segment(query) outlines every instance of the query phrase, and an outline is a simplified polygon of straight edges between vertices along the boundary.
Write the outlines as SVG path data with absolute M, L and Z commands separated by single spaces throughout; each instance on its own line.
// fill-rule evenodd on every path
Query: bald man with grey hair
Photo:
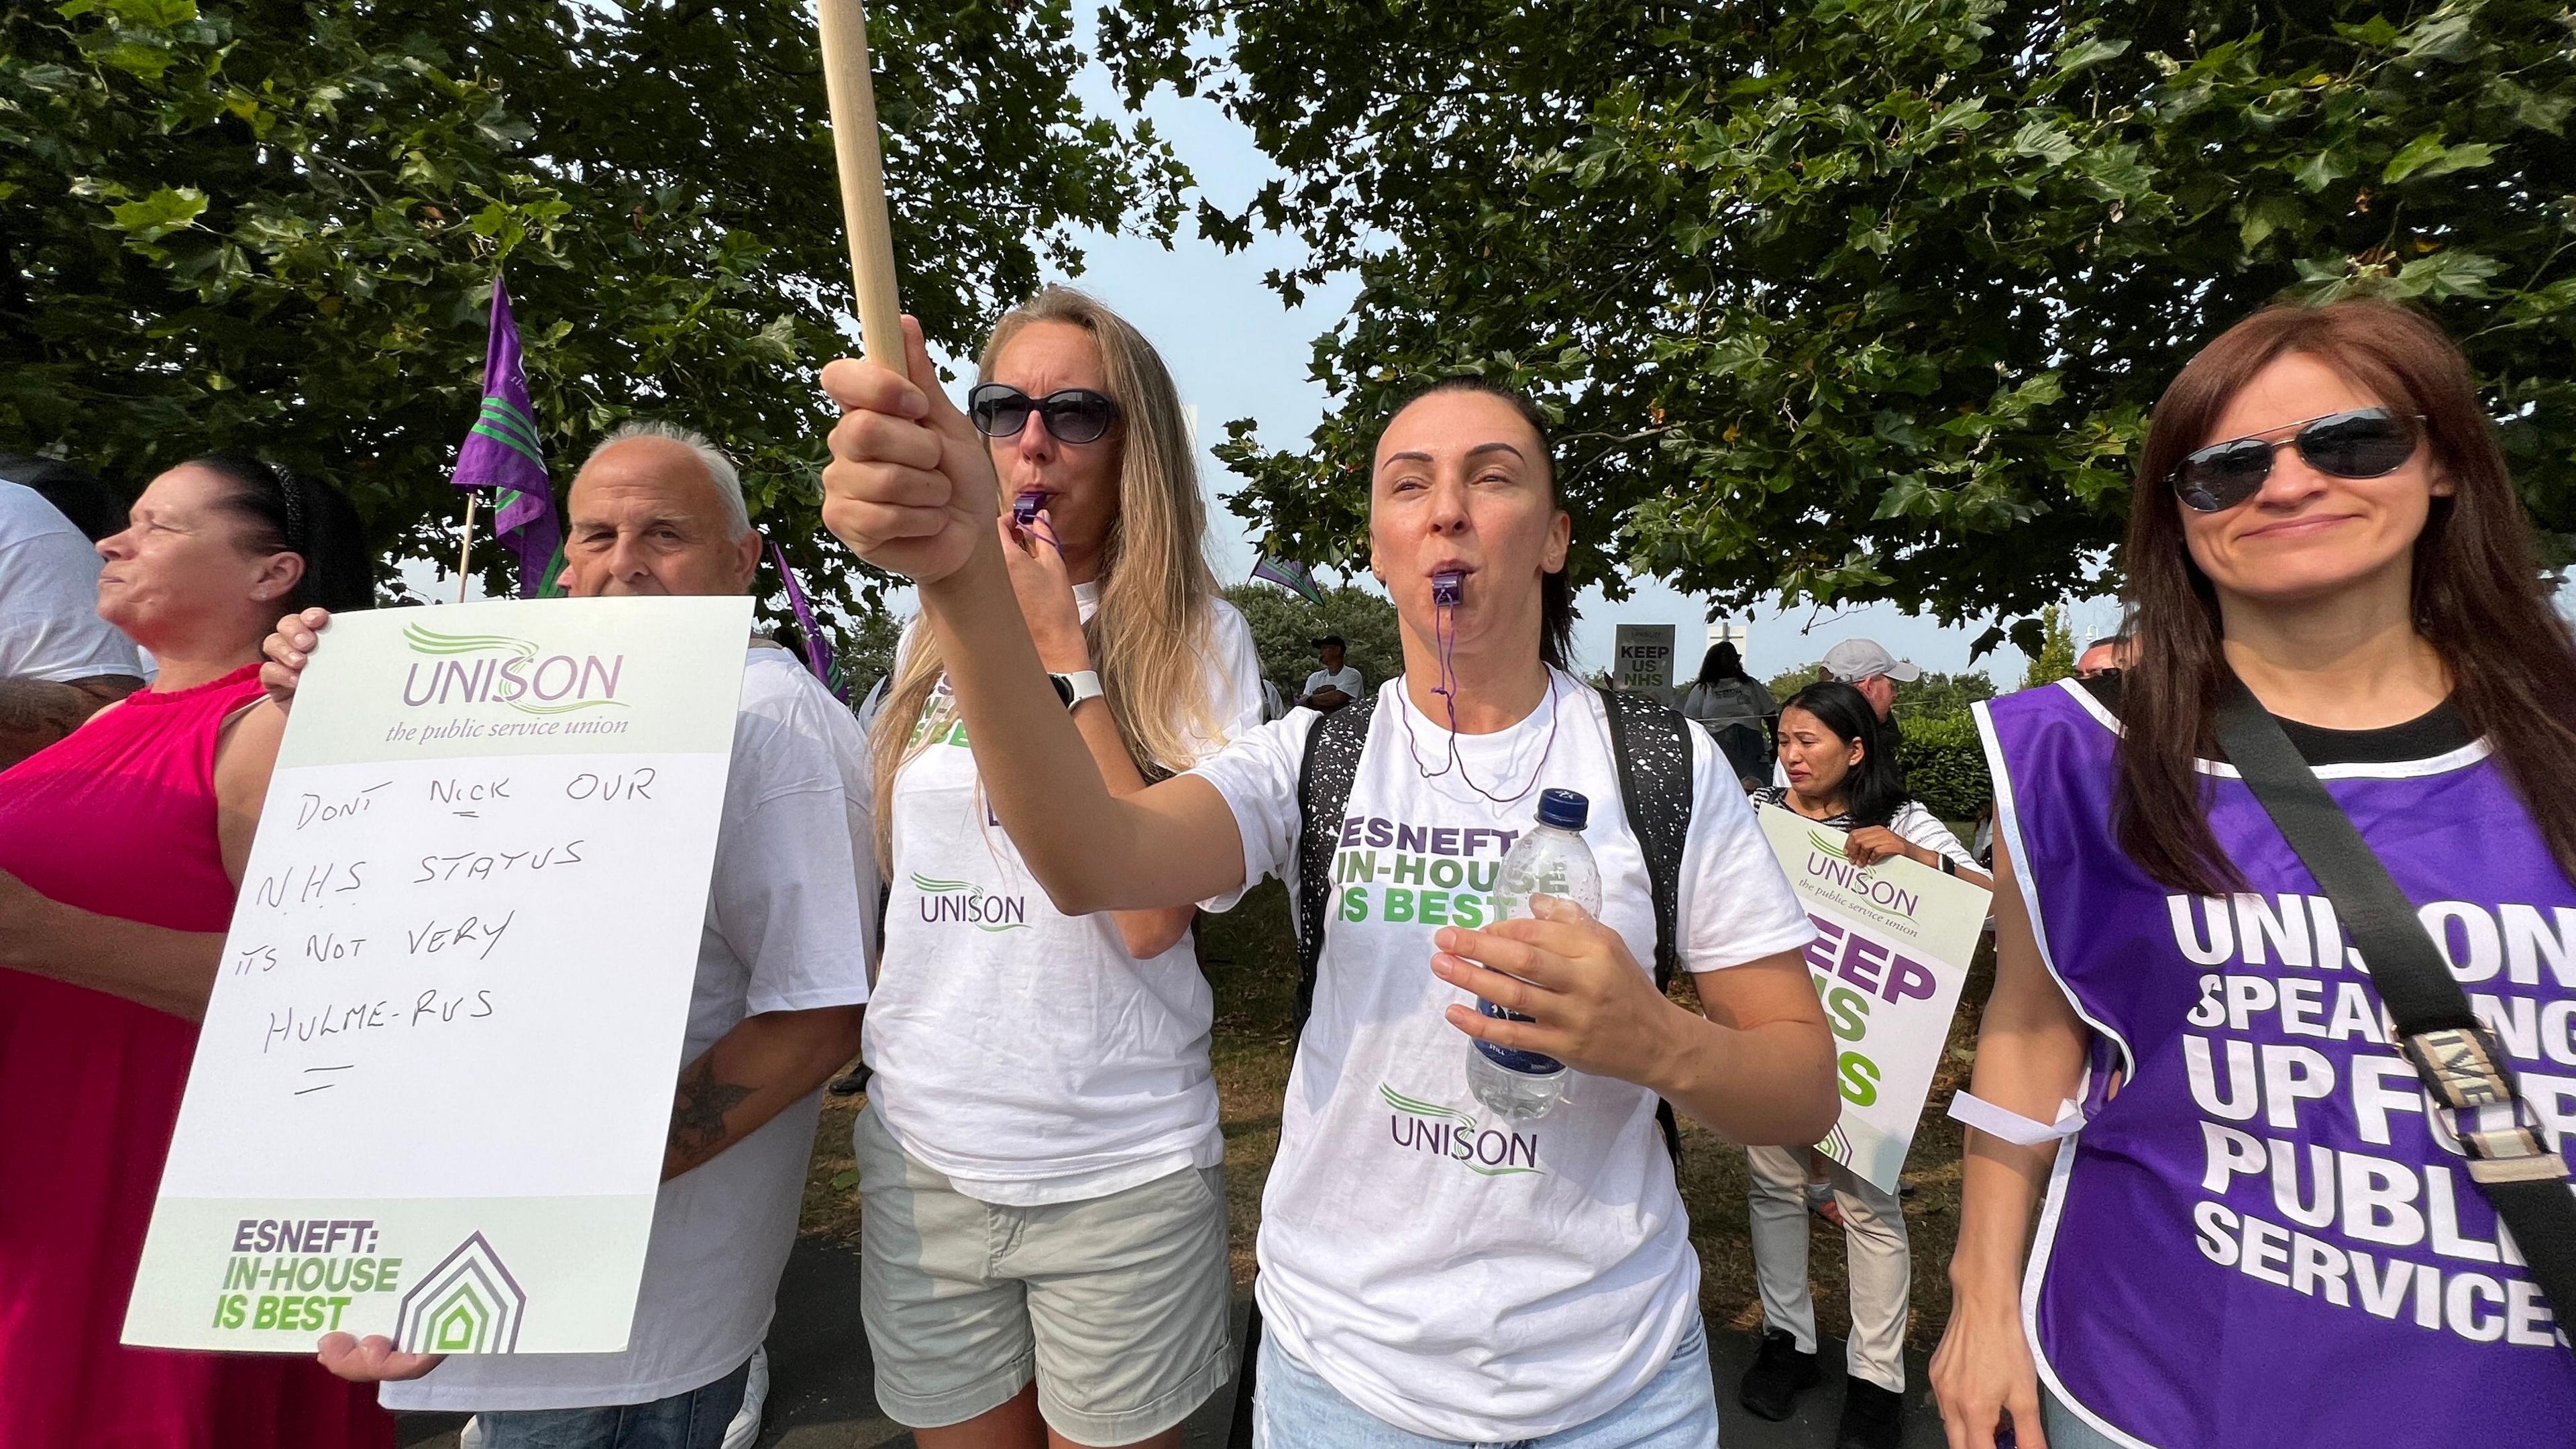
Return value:
M 584 465 L 585 470 L 610 449 L 638 440 L 658 440 L 678 445 L 691 453 L 704 470 L 726 512 L 736 539 L 752 530 L 739 473 L 732 459 L 705 435 L 687 427 L 659 421 L 641 420 L 628 422 L 615 429 L 594 448 Z
M 875 943 L 876 875 L 868 746 L 858 720 L 784 649 L 758 636 L 749 642 L 713 873 L 656 1211 L 628 1347 L 620 1354 L 439 1356 L 398 1353 L 384 1337 L 325 1336 L 321 1362 L 341 1377 L 379 1383 L 386 1407 L 477 1412 L 484 1449 L 715 1449 L 754 1391 L 753 1365 L 796 1227 L 823 1083 L 856 1054 Z M 591 452 L 569 489 L 562 587 L 573 599 L 654 595 L 740 595 L 751 590 L 761 551 L 732 462 L 700 433 L 649 422 L 622 427 Z M 263 682 L 283 708 L 329 617 L 318 610 L 284 619 L 267 643 Z M 597 908 L 587 896 L 567 891 L 564 909 Z M 635 1049 L 669 1053 L 672 1043 L 635 1042 Z

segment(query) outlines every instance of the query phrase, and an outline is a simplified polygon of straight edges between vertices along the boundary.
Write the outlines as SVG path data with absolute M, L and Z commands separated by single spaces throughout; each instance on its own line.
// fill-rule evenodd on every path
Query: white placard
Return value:
M 1677 629 L 1671 624 L 1619 624 L 1614 627 L 1614 684 L 1621 689 L 1669 689 L 1673 682 Z
M 631 598 L 499 602 L 337 616 L 307 668 L 289 721 L 209 1005 L 124 1327 L 128 1344 L 308 1352 L 323 1331 L 387 1335 L 415 1352 L 593 1352 L 625 1347 L 655 1202 L 730 756 L 751 612 L 745 598 Z
M 1761 826 L 1820 936 L 1805 953 L 1835 1039 L 1837 1081 L 1844 1107 L 1835 1130 L 1817 1149 L 1889 1193 L 1896 1189 L 1990 905 L 1991 891 L 1901 857 L 1862 868 L 1844 856 L 1845 835 L 1776 805 L 1758 811 Z

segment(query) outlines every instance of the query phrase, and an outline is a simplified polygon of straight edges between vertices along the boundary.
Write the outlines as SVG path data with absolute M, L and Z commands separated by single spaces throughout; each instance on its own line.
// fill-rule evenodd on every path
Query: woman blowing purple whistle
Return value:
M 1835 1121 L 1828 1032 L 1799 953 L 1812 935 L 1715 746 L 1689 726 L 1690 827 L 1680 853 L 1674 943 L 1705 1007 L 1695 1015 L 1659 994 L 1646 967 L 1657 937 L 1644 854 L 1627 826 L 1603 701 L 1563 670 L 1571 612 L 1568 515 L 1558 506 L 1543 420 L 1523 398 L 1476 382 L 1449 382 L 1423 392 L 1389 417 L 1371 460 L 1371 562 L 1398 606 L 1407 668 L 1372 700 L 1345 814 L 1396 823 L 1400 838 L 1458 840 L 1467 858 L 1426 863 L 1475 880 L 1532 821 L 1540 787 L 1575 790 L 1595 802 L 1585 831 L 1603 875 L 1600 919 L 1542 896 L 1539 919 L 1428 924 L 1357 869 L 1338 869 L 1310 1021 L 1300 1041 L 1265 1199 L 1257 1294 L 1268 1325 L 1257 1373 L 1255 1442 L 1306 1449 L 1520 1440 L 1547 1449 L 1705 1449 L 1718 1432 L 1686 1219 L 1655 1116 L 1659 1096 L 1735 1141 L 1808 1144 Z M 1060 911 L 1142 910 L 1230 900 L 1253 880 L 1295 869 L 1303 747 L 1322 716 L 1299 710 L 1169 780 L 1113 797 L 1030 640 L 1021 600 L 1066 587 L 1057 558 L 1005 519 L 985 441 L 936 386 L 915 327 L 905 373 L 844 359 L 822 378 L 847 415 L 832 434 L 824 519 L 861 556 L 916 580 L 995 816 Z M 1576 1073 L 1561 1103 L 1537 1120 L 1492 1119 L 1464 1084 L 1460 1033 L 1561 1059 Z M 1421 1147 L 1437 1124 L 1511 1137 L 1513 1170 L 1491 1171 Z M 1526 1019 L 1481 1016 L 1480 997 Z

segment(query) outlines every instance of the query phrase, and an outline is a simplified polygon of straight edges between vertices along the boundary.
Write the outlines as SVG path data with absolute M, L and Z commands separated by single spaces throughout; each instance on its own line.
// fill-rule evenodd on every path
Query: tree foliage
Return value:
M 1225 596 L 1243 615 L 1252 633 L 1263 676 L 1278 686 L 1284 698 L 1293 702 L 1310 673 L 1320 666 L 1311 639 L 1337 633 L 1346 641 L 1346 663 L 1359 669 L 1370 690 L 1404 669 L 1399 623 L 1392 604 L 1381 595 L 1349 584 L 1325 590 L 1321 608 L 1284 589 L 1255 580 L 1225 589 Z
M 633 0 L 612 8 L 557 0 L 54 0 L 0 10 L 0 448 L 78 458 L 131 492 L 162 467 L 213 447 L 253 448 L 346 485 L 391 557 L 450 558 L 461 502 L 444 479 L 476 408 L 490 283 L 505 258 L 538 417 L 559 486 L 601 434 L 632 416 L 663 418 L 706 430 L 740 461 L 752 508 L 827 600 L 874 589 L 816 523 L 825 408 L 812 369 L 851 347 L 837 319 L 853 305 L 812 21 L 797 0 Z M 1149 128 L 1088 115 L 1074 96 L 1069 0 L 876 9 L 871 18 L 903 295 L 936 345 L 970 352 L 995 312 L 1035 286 L 1042 262 L 1076 266 L 1075 227 L 1137 227 L 1168 237 L 1187 177 Z M 487 548 L 482 569 L 500 586 L 508 565 Z
M 1285 173 L 1237 214 L 1202 207 L 1200 229 L 1238 245 L 1264 227 L 1302 237 L 1310 259 L 1271 280 L 1292 302 L 1328 272 L 1357 270 L 1359 299 L 1314 348 L 1334 409 L 1304 448 L 1266 449 L 1238 422 L 1225 449 L 1269 550 L 1315 562 L 1351 557 L 1365 506 L 1361 454 L 1391 397 L 1424 374 L 1478 371 L 1534 389 L 1557 419 L 1561 492 L 1580 520 L 1577 576 L 1619 590 L 1623 565 L 1736 609 L 1752 602 L 1895 600 L 1953 622 L 2000 610 L 2025 653 L 2038 651 L 2037 609 L 2098 582 L 2132 498 L 2130 470 L 2147 408 L 2190 352 L 2266 301 L 2372 292 L 2426 305 L 2465 341 L 2557 563 L 2576 532 L 2576 159 L 2576 34 L 2562 0 L 2327 0 L 2296 6 L 2234 0 L 1666 0 L 1134 0 L 1103 24 L 1113 66 L 1134 94 L 1160 82 L 1209 89 Z
M 2043 608 L 2038 621 L 2041 635 L 2040 648 L 2030 656 L 2021 687 L 2025 689 L 2035 688 L 2072 676 L 2076 671 L 2077 645 L 2062 606 L 2052 605 Z

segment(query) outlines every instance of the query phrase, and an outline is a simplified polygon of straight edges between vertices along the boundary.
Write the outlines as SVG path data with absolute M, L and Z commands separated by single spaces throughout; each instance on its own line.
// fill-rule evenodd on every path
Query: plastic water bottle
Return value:
M 1537 827 L 1520 836 L 1501 862 L 1494 891 L 1499 919 L 1533 916 L 1529 898 L 1542 894 L 1570 900 L 1597 918 L 1601 905 L 1598 867 L 1581 833 L 1588 819 L 1589 799 L 1574 791 L 1550 789 L 1540 795 Z M 1562 1097 L 1569 1071 L 1558 1059 L 1470 1038 L 1466 1072 L 1471 1093 L 1488 1109 L 1507 1118 L 1530 1119 L 1546 1115 Z M 1478 1007 L 1487 1017 L 1524 1021 L 1532 1019 L 1480 999 Z

